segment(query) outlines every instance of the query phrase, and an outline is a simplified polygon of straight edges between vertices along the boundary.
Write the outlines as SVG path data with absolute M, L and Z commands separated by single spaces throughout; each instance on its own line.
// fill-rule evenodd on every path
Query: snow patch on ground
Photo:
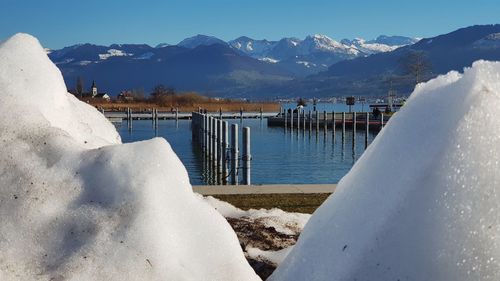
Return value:
M 131 53 L 127 53 L 121 50 L 115 49 L 111 49 L 107 50 L 107 53 L 103 54 L 99 54 L 100 61 L 101 60 L 105 60 L 111 57 L 132 56 L 134 55 Z

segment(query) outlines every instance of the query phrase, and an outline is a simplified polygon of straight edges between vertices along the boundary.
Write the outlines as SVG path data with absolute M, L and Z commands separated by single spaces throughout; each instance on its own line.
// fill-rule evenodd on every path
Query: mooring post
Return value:
M 158 123 L 159 117 L 158 109 L 155 109 L 155 126 L 158 127 Z
M 229 144 L 228 139 L 229 141 L 228 128 L 228 122 L 226 121 L 222 121 L 222 150 L 221 148 L 222 155 L 221 160 L 222 158 L 222 184 L 227 184 L 228 171 L 228 167 L 227 162 L 229 157 L 228 156 L 228 148 Z
M 212 146 L 213 138 L 212 140 L 213 132 L 213 120 L 212 122 L 213 117 L 210 116 L 208 122 L 209 127 L 208 138 L 208 145 L 209 159 L 213 159 L 213 144 Z
M 231 127 L 231 178 L 231 182 L 234 186 L 238 184 L 238 153 L 239 155 L 238 146 L 238 125 L 236 124 L 232 124 Z
M 178 115 L 179 111 L 177 107 L 175 110 L 175 118 L 177 122 L 178 120 Z
M 356 133 L 356 125 L 357 119 L 356 121 L 357 117 L 356 119 L 357 116 L 355 110 L 352 114 L 353 131 L 353 137 L 355 137 Z
M 242 122 L 243 116 L 243 109 L 244 108 L 240 107 L 240 122 Z
M 285 109 L 284 114 L 284 126 L 286 132 L 288 121 L 287 111 Z
M 222 120 L 222 109 L 220 106 L 219 111 L 219 119 Z
M 327 111 L 324 111 L 324 119 L 323 117 L 324 123 L 324 130 L 326 134 L 327 132 Z
M 365 148 L 367 148 L 368 144 L 369 127 L 369 117 L 370 113 L 368 111 L 366 114 L 366 123 L 365 140 Z
M 213 138 L 212 142 L 213 148 L 213 166 L 216 167 L 217 163 L 217 152 L 218 154 L 217 147 L 217 137 L 218 129 L 217 124 L 218 126 L 217 118 L 213 118 L 212 123 L 213 121 L 213 133 L 212 138 Z
M 132 112 L 130 108 L 127 108 L 128 116 L 128 128 L 129 130 L 132 129 Z
M 222 164 L 223 160 L 222 145 L 222 136 L 223 132 L 222 123 L 223 122 L 220 118 L 218 121 L 217 119 L 217 126 L 218 130 L 217 135 L 217 178 L 218 184 L 222 184 Z
M 381 124 L 380 128 L 382 129 L 384 126 L 384 113 L 381 113 Z
M 263 109 L 264 108 L 260 107 L 260 118 L 262 121 L 263 117 Z
M 309 125 L 309 132 L 313 131 L 312 130 L 312 113 L 310 109 L 308 113 Z
M 316 111 L 316 130 L 318 133 L 319 129 L 319 119 L 320 121 L 319 111 Z
M 332 111 L 332 128 L 333 140 L 335 140 L 336 126 L 335 113 L 336 112 Z
M 300 122 L 301 124 L 300 119 L 300 110 L 301 109 L 297 108 L 297 131 L 300 131 Z
M 243 171 L 243 184 L 246 185 L 250 185 L 251 183 L 251 160 L 250 133 L 250 128 L 248 127 L 244 127 L 243 130 L 243 152 L 242 159 L 244 164 Z
M 291 110 L 290 121 L 290 128 L 292 132 L 293 130 L 293 126 L 294 112 L 295 111 Z
M 302 131 L 303 129 L 305 133 L 306 129 L 306 111 L 304 110 L 302 110 L 302 121 L 303 119 Z
M 151 116 L 153 127 L 155 122 L 154 113 L 154 108 L 151 108 Z
M 345 133 L 346 123 L 346 113 L 344 112 L 342 112 L 342 130 L 343 134 Z

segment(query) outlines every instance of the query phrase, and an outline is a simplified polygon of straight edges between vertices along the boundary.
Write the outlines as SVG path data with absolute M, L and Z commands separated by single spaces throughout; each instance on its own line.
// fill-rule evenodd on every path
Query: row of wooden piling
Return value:
M 332 118 L 329 118 L 329 114 L 327 111 L 323 111 L 322 117 L 318 111 L 310 111 L 306 114 L 305 110 L 299 111 L 293 111 L 289 113 L 285 110 L 279 113 L 283 118 L 283 124 L 286 131 L 289 128 L 292 132 L 294 129 L 301 130 L 309 130 L 309 132 L 315 130 L 317 134 L 323 128 L 324 134 L 328 134 L 328 128 L 332 128 L 333 138 L 335 138 L 336 133 L 336 129 L 339 125 L 342 130 L 342 139 L 344 139 L 346 132 L 346 115 L 351 114 L 352 133 L 355 137 L 358 125 L 357 118 L 361 114 L 365 116 L 364 121 L 361 125 L 364 125 L 365 133 L 365 146 L 368 146 L 368 138 L 370 129 L 370 121 L 378 121 L 377 124 L 371 126 L 378 126 L 378 129 L 382 129 L 384 125 L 384 115 L 382 112 L 379 120 L 375 120 L 374 118 L 370 119 L 370 113 L 368 112 L 359 113 L 355 112 L 345 113 L 347 112 L 340 112 L 341 116 L 340 120 L 336 118 L 337 113 L 333 111 L 330 113 Z M 320 121 L 322 121 L 322 126 L 320 126 Z
M 238 124 L 232 124 L 229 128 L 229 122 L 222 120 L 221 115 L 217 118 L 205 113 L 201 110 L 192 113 L 192 129 L 193 141 L 198 144 L 204 158 L 207 163 L 209 184 L 226 184 L 239 185 L 239 171 L 242 170 L 242 184 L 247 185 L 251 185 L 251 164 L 250 127 L 243 127 L 243 136 L 242 143 L 243 145 L 241 159 L 239 148 L 239 135 Z M 242 165 L 240 168 L 240 160 Z

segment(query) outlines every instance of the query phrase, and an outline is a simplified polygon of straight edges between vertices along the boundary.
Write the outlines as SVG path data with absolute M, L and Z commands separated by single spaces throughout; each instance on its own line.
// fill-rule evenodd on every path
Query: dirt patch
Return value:
M 291 246 L 295 244 L 300 234 L 297 228 L 295 233 L 290 235 L 279 232 L 273 227 L 266 226 L 259 218 L 255 220 L 247 217 L 243 217 L 241 218 L 226 218 L 236 233 L 238 237 L 241 246 L 249 263 L 258 275 L 264 280 L 265 280 L 273 273 L 277 266 L 277 265 L 265 259 L 261 258 L 249 257 L 246 251 L 247 247 L 257 248 L 266 251 L 277 251 Z

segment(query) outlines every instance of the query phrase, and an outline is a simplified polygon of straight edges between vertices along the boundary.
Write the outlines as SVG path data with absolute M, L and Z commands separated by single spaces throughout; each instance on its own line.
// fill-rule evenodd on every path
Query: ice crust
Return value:
M 269 280 L 450 280 L 500 280 L 500 117 L 500 62 L 477 61 L 462 74 L 452 72 L 417 86 L 407 103 L 389 122 L 349 172 L 339 183 L 335 192 L 311 217 L 294 248 L 274 273 Z
M 224 218 L 192 191 L 186 170 L 167 142 L 160 138 L 129 144 L 122 144 L 116 129 L 95 109 L 68 94 L 60 71 L 51 63 L 37 39 L 25 34 L 17 34 L 0 45 L 0 280 L 259 280 L 244 258 L 236 236 Z

